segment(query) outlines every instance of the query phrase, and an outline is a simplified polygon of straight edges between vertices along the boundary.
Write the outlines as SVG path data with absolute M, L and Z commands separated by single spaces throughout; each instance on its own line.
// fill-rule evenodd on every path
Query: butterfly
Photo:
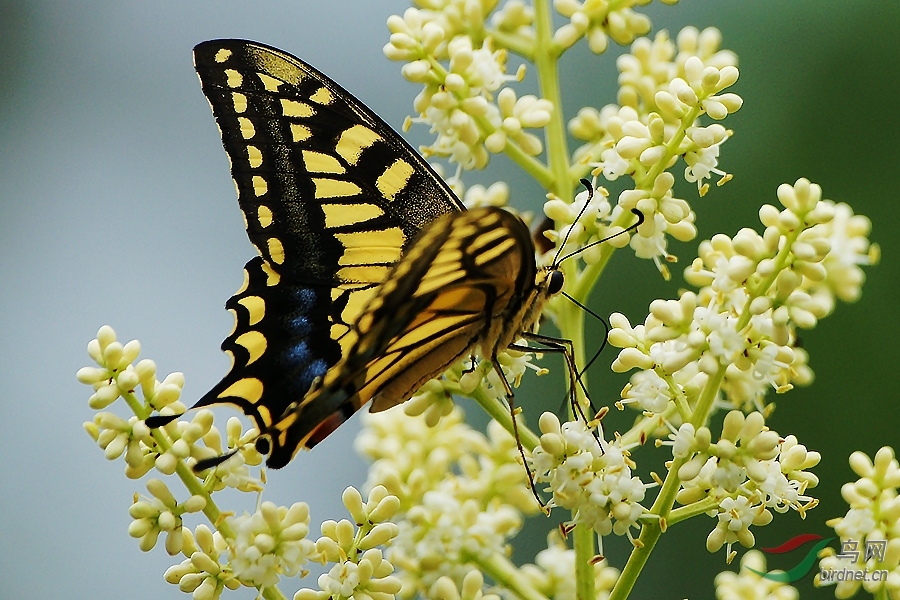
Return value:
M 301 448 L 312 448 L 367 403 L 378 412 L 408 400 L 423 384 L 463 358 L 479 353 L 499 370 L 498 355 L 534 329 L 546 300 L 563 289 L 563 274 L 554 266 L 538 268 L 529 228 L 518 216 L 496 207 L 467 210 L 433 169 L 388 125 L 338 84 L 291 54 L 259 43 L 239 40 L 213 40 L 194 48 L 195 67 L 221 133 L 250 240 L 260 253 L 244 267 L 244 285 L 225 305 L 235 316 L 235 328 L 221 346 L 232 359 L 231 370 L 192 407 L 233 403 L 254 420 L 259 432 L 256 444 L 271 469 L 285 466 Z M 176 417 L 150 417 L 156 427 Z M 513 391 L 500 372 L 509 399 Z

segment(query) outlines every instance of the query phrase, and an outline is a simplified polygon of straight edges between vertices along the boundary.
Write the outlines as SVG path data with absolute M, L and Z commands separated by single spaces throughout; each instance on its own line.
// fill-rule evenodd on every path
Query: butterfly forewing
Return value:
M 262 431 L 267 428 L 356 342 L 355 322 L 364 307 L 421 228 L 441 215 L 464 208 L 426 163 L 383 122 L 334 82 L 290 54 L 256 43 L 237 40 L 203 42 L 194 49 L 195 63 L 204 93 L 211 104 L 229 160 L 249 238 L 261 255 L 245 266 L 245 286 L 226 304 L 236 315 L 235 329 L 222 345 L 235 361 L 229 374 L 196 404 L 233 402 L 254 418 Z
M 312 447 L 367 402 L 372 401 L 371 411 L 381 411 L 407 400 L 425 383 L 471 352 L 480 350 L 483 356 L 492 357 L 501 339 L 508 339 L 519 332 L 507 328 L 519 329 L 516 319 L 535 284 L 534 256 L 528 230 L 519 218 L 501 209 L 488 208 L 446 215 L 427 228 L 389 275 L 357 322 L 359 341 L 326 375 L 321 385 L 290 410 L 272 430 L 273 446 L 270 462 L 287 461 L 300 447 Z

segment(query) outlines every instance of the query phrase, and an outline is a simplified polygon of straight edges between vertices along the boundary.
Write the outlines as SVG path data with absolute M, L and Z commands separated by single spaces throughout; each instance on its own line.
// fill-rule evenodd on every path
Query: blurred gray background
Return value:
M 90 389 L 75 382 L 74 371 L 90 362 L 84 348 L 101 324 L 111 324 L 124 342 L 137 337 L 162 373 L 185 372 L 185 401 L 192 402 L 218 380 L 229 364 L 217 347 L 232 325 L 222 305 L 241 283 L 241 267 L 254 253 L 245 236 L 224 152 L 191 64 L 192 45 L 215 37 L 244 37 L 284 48 L 330 75 L 397 128 L 418 92 L 380 52 L 388 36 L 385 18 L 408 7 L 401 0 L 311 2 L 20 2 L 0 1 L 0 408 L 0 598 L 186 598 L 161 576 L 176 561 L 159 548 L 145 555 L 127 534 L 131 496 L 146 489 L 123 476 L 121 462 L 108 463 L 80 426 L 94 415 L 86 404 Z M 617 254 L 591 305 L 604 316 L 618 310 L 641 322 L 653 297 L 674 297 L 698 242 L 720 230 L 731 235 L 743 226 L 758 227 L 757 206 L 774 201 L 776 185 L 805 176 L 823 186 L 826 197 L 847 202 L 874 221 L 873 239 L 882 245 L 883 265 L 872 269 L 860 303 L 844 306 L 803 338 L 818 379 L 812 387 L 781 396 L 770 426 L 822 452 L 820 506 L 803 521 L 792 513 L 755 532 L 760 546 L 774 546 L 801 532 L 830 535 L 823 522 L 847 511 L 838 490 L 851 476 L 846 457 L 856 448 L 872 454 L 881 445 L 900 441 L 893 344 L 898 340 L 897 190 L 900 78 L 900 4 L 894 1 L 770 0 L 751 2 L 696 0 L 672 7 L 654 4 L 647 8 L 656 29 L 716 25 L 724 32 L 724 45 L 740 55 L 741 78 L 733 90 L 744 98 L 744 108 L 725 123 L 737 133 L 724 147 L 720 165 L 736 178 L 698 201 L 690 185 L 681 190 L 698 214 L 699 240 L 671 248 L 683 259 L 669 284 L 661 281 L 652 264 Z M 322 519 L 344 517 L 340 491 L 365 480 L 365 466 L 350 449 L 357 419 L 280 472 L 270 472 L 265 498 L 284 505 L 302 499 L 311 505 L 314 533 Z M 713 598 L 712 575 L 725 567 L 722 554 L 708 555 L 703 540 L 714 522 L 704 516 L 669 531 L 654 554 L 634 597 Z M 595 58 L 581 45 L 565 61 L 562 74 L 569 117 L 583 104 L 603 105 L 615 99 L 613 56 Z M 516 206 L 538 208 L 543 195 L 500 158 L 483 182 L 510 177 Z M 590 374 L 595 398 L 613 402 L 625 380 L 607 372 L 615 352 L 607 351 Z M 516 561 L 528 561 L 541 546 L 549 523 L 538 519 L 521 535 L 531 541 L 517 549 Z M 533 423 L 543 407 L 536 402 L 533 381 L 520 390 Z M 621 568 L 628 549 L 620 540 L 609 540 L 605 553 Z M 812 591 L 809 576 L 799 584 L 803 597 L 833 597 L 830 591 Z M 614 427 L 625 429 L 634 414 L 612 415 Z M 251 509 L 255 498 L 246 495 L 232 506 Z M 787 568 L 796 564 L 776 557 L 769 566 Z M 413 143 L 428 142 L 424 131 L 412 132 Z M 230 597 L 254 598 L 254 590 L 243 589 Z M 561 394 L 561 380 L 549 379 L 553 394 Z M 286 594 L 302 584 L 284 584 Z

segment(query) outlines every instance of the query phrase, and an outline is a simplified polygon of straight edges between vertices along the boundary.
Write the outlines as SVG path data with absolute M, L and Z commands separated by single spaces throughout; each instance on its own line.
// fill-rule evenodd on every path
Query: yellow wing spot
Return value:
M 251 326 L 258 324 L 265 316 L 265 302 L 263 298 L 259 296 L 248 296 L 238 300 L 238 303 L 246 308 L 249 316 L 248 324 Z
M 255 136 L 255 128 L 252 122 L 249 118 L 243 117 L 238 117 L 238 123 L 240 128 L 240 132 L 242 136 L 245 140 L 250 139 Z
M 337 323 L 333 323 L 330 328 L 330 332 L 329 334 L 331 339 L 334 340 L 338 339 L 345 334 L 350 329 L 345 325 Z
M 460 271 L 462 267 L 459 263 L 453 262 L 443 262 L 437 263 L 430 266 L 424 278 L 439 277 L 456 271 Z
M 463 253 L 458 249 L 452 249 L 443 251 L 436 257 L 435 261 L 436 263 L 443 262 L 447 262 L 456 263 L 462 261 Z
M 307 104 L 297 101 L 284 98 L 281 101 L 282 112 L 286 117 L 307 118 L 312 116 L 315 114 L 315 110 Z
M 266 90 L 272 92 L 277 92 L 279 87 L 282 83 L 284 82 L 280 80 L 263 73 L 258 72 L 257 75 Z
M 255 404 L 261 399 L 263 392 L 263 384 L 259 379 L 253 378 L 245 378 L 235 382 L 225 390 L 219 394 L 218 398 L 235 397 L 241 398 L 247 401 Z
M 346 266 L 338 270 L 337 275 L 338 279 L 348 281 L 381 282 L 386 279 L 390 271 L 390 266 Z
M 270 226 L 273 221 L 273 213 L 268 207 L 263 205 L 259 205 L 257 209 L 257 215 L 258 221 L 261 227 L 266 228 Z
M 341 319 L 346 323 L 354 323 L 358 320 L 359 316 L 370 303 L 372 299 L 376 294 L 377 288 L 369 288 L 371 289 L 361 290 L 350 294 L 348 301 L 341 314 Z
M 223 48 L 217 51 L 214 57 L 215 62 L 220 63 L 224 62 L 230 58 L 233 54 L 231 50 Z
M 356 164 L 364 150 L 376 142 L 382 139 L 380 135 L 371 129 L 361 124 L 356 124 L 342 132 L 335 148 L 336 153 L 346 160 L 345 161 L 352 165 Z
M 342 164 L 333 156 L 319 152 L 308 150 L 302 150 L 302 158 L 308 172 L 342 174 L 346 172 Z
M 360 194 L 362 190 L 354 183 L 347 181 L 319 178 L 311 178 L 315 188 L 315 198 L 326 198 L 354 196 Z
M 234 309 L 229 308 L 228 311 L 234 317 L 233 327 L 231 331 L 228 336 L 229 337 L 236 333 L 239 321 L 237 313 Z
M 265 337 L 261 332 L 255 331 L 249 331 L 244 333 L 234 340 L 236 343 L 247 349 L 250 356 L 246 364 L 251 364 L 260 358 L 265 352 L 267 348 L 267 341 Z
M 244 113 L 248 106 L 247 98 L 244 94 L 236 92 L 232 92 L 232 100 L 234 108 L 236 113 Z
M 247 215 L 242 211 L 241 214 L 243 221 L 245 230 L 249 230 L 249 224 Z
M 250 276 L 249 272 L 244 268 L 243 274 L 244 276 L 242 284 L 239 290 L 234 295 L 239 295 L 243 293 L 247 290 L 249 286 Z
M 468 224 L 460 225 L 454 229 L 454 233 L 457 238 L 464 238 L 469 237 L 478 233 L 479 229 L 470 223 Z
M 409 163 L 402 159 L 397 159 L 376 181 L 376 187 L 386 199 L 393 200 L 398 192 L 404 189 L 414 171 L 413 167 Z
M 465 277 L 465 271 L 461 270 L 455 270 L 444 275 L 433 277 L 429 277 L 421 282 L 414 294 L 416 296 L 422 296 L 441 289 L 452 283 L 454 283 Z
M 256 197 L 260 197 L 266 194 L 268 190 L 267 183 L 263 177 L 258 175 L 252 177 L 252 183 L 254 191 Z
M 266 285 L 269 287 L 277 286 L 280 282 L 280 274 L 273 270 L 271 266 L 265 261 L 262 266 L 262 270 L 266 273 L 267 277 Z
M 419 325 L 413 329 L 407 332 L 393 343 L 391 347 L 400 348 L 407 346 L 415 347 L 421 344 L 423 340 L 438 339 L 454 335 L 459 329 L 461 317 L 457 315 L 448 315 L 433 318 Z
M 479 235 L 470 243 L 470 247 L 476 251 L 490 244 L 499 239 L 509 235 L 509 233 L 507 229 L 503 227 L 498 227 Z
M 510 237 L 494 247 L 476 254 L 474 262 L 476 266 L 480 266 L 499 258 L 516 245 L 515 239 Z
M 325 216 L 325 228 L 333 228 L 365 222 L 384 215 L 384 211 L 378 206 L 373 204 L 363 203 L 350 205 L 344 204 L 322 204 L 321 207 Z
M 239 71 L 232 69 L 226 69 L 224 72 L 226 76 L 226 85 L 231 88 L 237 88 L 241 86 L 243 82 L 243 77 Z
M 346 248 L 338 260 L 338 265 L 364 265 L 378 263 L 393 263 L 399 261 L 402 255 L 402 248 L 398 247 L 378 247 L 374 248 L 366 247 L 361 248 Z
M 334 97 L 332 93 L 326 87 L 322 87 L 310 96 L 310 100 L 318 104 L 322 105 L 326 105 L 330 104 L 334 101 Z
M 406 240 L 405 236 L 399 227 L 395 227 L 386 229 L 351 233 L 335 233 L 334 235 L 345 248 L 363 247 L 361 248 L 402 248 Z
M 257 168 L 262 165 L 263 161 L 263 157 L 261 151 L 257 147 L 250 145 L 247 146 L 248 161 L 251 168 Z
M 305 141 L 311 137 L 312 135 L 311 129 L 307 126 L 302 124 L 298 124 L 292 123 L 290 126 L 293 142 L 300 142 Z
M 278 238 L 272 237 L 267 240 L 268 255 L 275 264 L 280 265 L 284 263 L 285 258 L 283 245 Z

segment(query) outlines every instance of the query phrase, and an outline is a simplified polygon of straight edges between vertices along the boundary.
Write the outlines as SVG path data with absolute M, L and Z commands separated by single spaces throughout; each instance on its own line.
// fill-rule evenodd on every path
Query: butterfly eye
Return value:
M 549 294 L 554 295 L 560 292 L 564 284 L 564 276 L 562 272 L 557 270 L 553 270 L 550 275 L 550 281 L 548 287 Z

